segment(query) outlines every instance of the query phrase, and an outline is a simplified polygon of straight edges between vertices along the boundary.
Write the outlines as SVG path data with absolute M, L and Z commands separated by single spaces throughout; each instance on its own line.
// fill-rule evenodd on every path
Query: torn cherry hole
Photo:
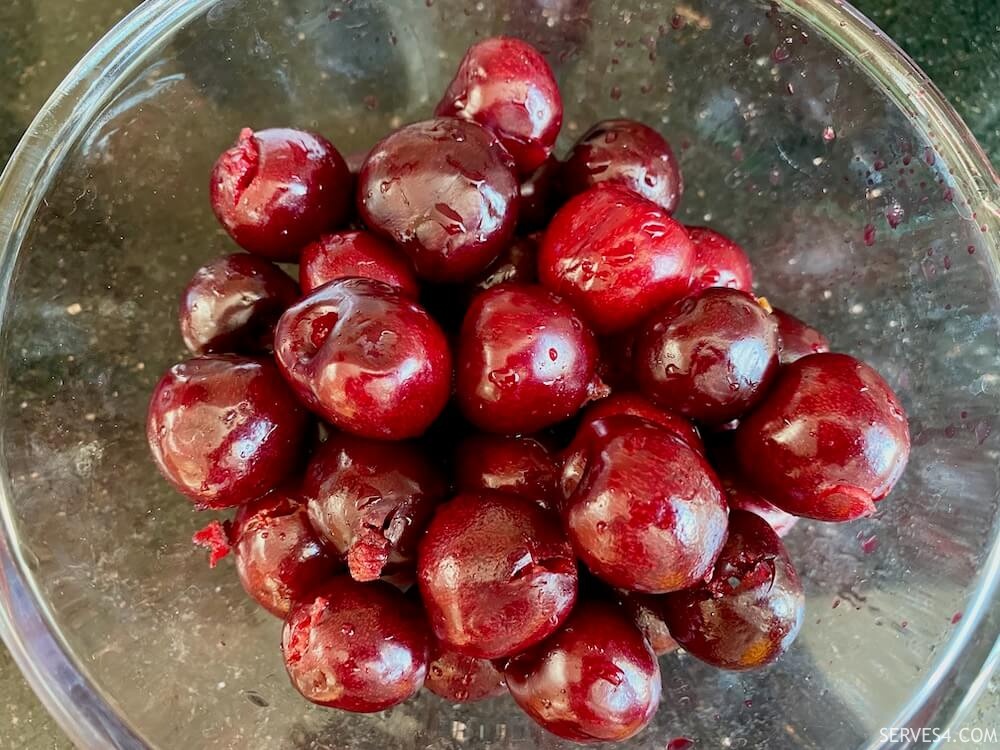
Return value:
M 233 191 L 233 199 L 234 205 L 239 203 L 242 196 L 258 174 L 260 159 L 260 151 L 254 131 L 250 128 L 243 128 L 240 133 L 237 145 L 226 157 L 225 169 L 236 178 Z
M 231 537 L 232 528 L 229 521 L 221 522 L 217 520 L 213 520 L 193 535 L 192 541 L 195 545 L 203 547 L 209 550 L 209 562 L 210 568 L 215 568 L 218 563 L 230 553 L 233 541 Z

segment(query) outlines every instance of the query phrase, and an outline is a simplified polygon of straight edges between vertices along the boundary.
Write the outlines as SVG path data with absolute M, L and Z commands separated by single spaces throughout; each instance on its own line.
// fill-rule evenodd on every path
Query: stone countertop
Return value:
M 954 103 L 995 163 L 1000 165 L 1000 4 L 995 0 L 856 0 L 856 4 L 905 48 Z M 70 68 L 100 35 L 137 4 L 129 0 L 8 0 L 0 5 L 0 65 L 5 73 L 0 80 L 0 167 L 4 164 L 31 118 Z M 0 722 L 0 750 L 47 750 L 71 747 L 21 677 L 7 652 L 0 646 L 0 709 L 6 718 Z M 1000 724 L 1000 692 L 996 679 L 964 722 L 965 726 L 996 727 Z

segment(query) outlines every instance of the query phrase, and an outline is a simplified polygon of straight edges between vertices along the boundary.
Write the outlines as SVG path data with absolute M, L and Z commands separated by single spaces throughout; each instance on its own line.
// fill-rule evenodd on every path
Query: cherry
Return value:
M 411 260 L 418 275 L 432 281 L 463 281 L 474 277 L 489 265 L 511 239 L 517 222 L 518 184 L 509 156 L 493 135 L 473 122 L 442 118 L 409 125 L 389 135 L 373 148 L 363 166 L 358 181 L 358 208 L 366 225 L 400 245 Z
M 646 639 L 657 656 L 671 653 L 677 649 L 678 645 L 671 635 L 665 620 L 665 609 L 668 605 L 669 599 L 668 595 L 658 595 L 642 594 L 631 592 L 622 592 L 620 596 L 621 604 L 633 620 Z
M 349 277 L 360 277 L 374 279 L 396 287 L 408 298 L 417 299 L 419 292 L 419 286 L 407 259 L 399 251 L 371 233 L 362 231 L 351 231 L 325 235 L 302 251 L 299 268 L 299 279 L 303 293 L 308 294 L 320 286 L 334 280 Z
M 809 354 L 823 353 L 831 351 L 829 342 L 823 334 L 789 313 L 774 307 L 771 314 L 778 326 L 779 348 L 779 360 L 781 364 L 789 364 Z
M 473 702 L 500 695 L 506 692 L 506 687 L 502 673 L 490 660 L 466 656 L 450 648 L 439 641 L 435 641 L 432 646 L 430 663 L 425 684 L 430 691 L 452 703 L 464 703 Z
M 418 606 L 403 594 L 384 582 L 358 583 L 346 576 L 338 576 L 299 603 L 290 613 L 285 623 L 282 640 L 285 665 L 293 685 L 305 698 L 314 703 L 354 712 L 377 712 L 403 702 L 416 694 L 424 683 L 429 658 L 430 634 Z
M 901 476 L 909 456 L 910 438 L 906 414 L 896 395 L 872 367 L 848 355 L 823 353 L 810 355 L 784 366 L 764 401 L 742 421 L 736 435 L 736 450 L 743 476 L 766 498 L 786 512 L 826 521 L 846 521 L 875 513 L 875 503 L 886 496 Z
M 563 629 L 536 647 L 511 659 L 503 670 L 510 692 L 516 703 L 541 726 L 558 736 L 577 742 L 620 741 L 635 735 L 649 723 L 658 708 L 661 689 L 660 669 L 655 655 L 641 633 L 620 608 L 611 603 L 588 601 L 580 604 Z
M 545 59 L 534 47 L 519 39 L 507 37 L 495 37 L 475 43 L 467 51 L 435 112 L 438 117 L 454 116 L 477 123 L 493 132 L 513 157 L 521 174 L 529 175 L 543 163 L 552 151 L 562 123 L 563 107 L 557 83 Z
M 582 422 L 589 422 L 617 415 L 627 415 L 643 418 L 658 425 L 682 440 L 695 451 L 704 454 L 704 446 L 697 428 L 684 417 L 656 406 L 639 394 L 624 392 L 619 392 L 591 405 L 584 414 Z
M 319 135 L 292 129 L 269 129 L 256 132 L 244 127 L 235 146 L 223 153 L 216 162 L 211 177 L 211 203 L 216 216 L 237 244 L 251 252 L 278 261 L 296 261 L 302 247 L 322 233 L 347 221 L 351 210 L 352 180 L 347 166 L 337 149 Z
M 287 310 L 279 322 L 275 335 L 275 355 L 282 372 L 304 404 L 340 429 L 366 437 L 395 440 L 420 435 L 439 414 L 450 396 L 451 358 L 445 335 L 425 310 L 407 298 L 396 288 L 372 279 L 350 278 L 327 283 Z
M 641 391 L 656 404 L 676 411 L 696 421 L 711 425 L 720 425 L 739 417 L 759 400 L 778 369 L 776 324 L 751 295 L 734 289 L 710 288 L 659 311 L 648 320 L 639 334 L 635 348 L 636 374 Z
M 758 515 L 734 509 L 730 515 L 729 536 L 709 579 L 690 589 L 668 595 L 662 611 L 671 632 L 680 646 L 697 658 L 718 667 L 733 670 L 755 669 L 772 663 L 788 650 L 799 631 L 804 615 L 804 594 L 796 572 L 778 535 Z
M 676 211 L 683 188 L 679 165 L 668 143 L 658 132 L 639 122 L 623 119 L 598 122 L 578 140 L 564 162 L 560 180 L 569 196 L 583 192 L 596 185 L 608 183 L 618 184 L 661 206 L 669 215 Z
M 557 212 L 545 234 L 539 253 L 539 277 L 543 285 L 568 299 L 600 334 L 620 332 L 637 324 L 654 309 L 687 293 L 694 250 L 683 226 L 669 217 L 661 208 L 630 191 L 613 185 L 594 188 L 571 199 Z
M 367 581 L 415 567 L 417 543 L 437 504 L 444 499 L 447 489 L 445 481 L 415 446 L 405 443 L 387 443 L 344 434 L 333 434 L 319 448 L 308 465 L 303 485 L 308 504 L 308 513 L 314 527 L 340 554 L 345 555 L 351 576 L 358 581 Z
M 731 288 L 747 292 L 751 292 L 753 279 L 751 264 L 744 250 L 732 240 L 710 228 L 688 226 L 687 231 L 695 250 L 692 275 L 692 291 L 696 292 L 706 288 L 719 287 Z
M 749 489 L 741 483 L 723 478 L 721 480 L 726 491 L 726 496 L 730 508 L 754 513 L 766 521 L 779 537 L 785 537 L 799 520 L 797 516 L 787 513 L 776 506 L 759 494 Z
M 475 279 L 470 284 L 470 299 L 480 292 L 506 282 L 532 284 L 537 281 L 537 260 L 538 244 L 537 235 L 530 235 L 514 239 L 490 265 Z
M 451 648 L 467 656 L 494 659 L 517 653 L 547 637 L 561 625 L 573 609 L 577 591 L 577 573 L 573 552 L 556 519 L 533 501 L 496 492 L 464 493 L 438 508 L 420 543 L 418 557 L 418 584 L 435 635 Z
M 607 390 L 596 375 L 598 353 L 595 339 L 570 305 L 541 287 L 516 284 L 506 284 L 486 290 L 476 298 L 468 309 L 460 333 L 456 361 L 457 398 L 466 418 L 482 430 L 501 433 L 531 433 L 570 417 L 589 399 L 602 395 Z
M 230 533 L 239 579 L 248 594 L 271 613 L 284 618 L 295 603 L 343 567 L 335 552 L 324 543 L 310 525 L 305 505 L 298 493 L 289 488 L 280 488 L 239 508 Z
M 538 502 L 547 507 L 552 507 L 558 496 L 558 482 L 561 468 L 556 458 L 543 443 L 533 437 L 508 437 L 485 434 L 475 434 L 466 438 L 457 448 L 455 462 L 455 483 L 460 491 L 494 490 L 516 495 Z
M 220 508 L 240 505 L 266 493 L 300 466 L 309 420 L 270 360 L 229 355 L 207 355 L 172 366 L 154 388 L 147 417 L 147 438 L 155 461 L 162 474 L 181 492 L 190 497 L 198 508 Z
M 560 163 L 554 156 L 550 156 L 543 164 L 521 183 L 519 207 L 519 229 L 523 231 L 541 230 L 548 224 L 558 204 L 558 187 L 561 169 Z
M 568 451 L 561 481 L 565 500 L 561 506 L 564 525 L 578 555 L 594 575 L 615 588 L 661 594 L 691 586 L 708 573 L 726 537 L 727 508 L 721 486 L 703 456 L 668 431 L 648 421 L 633 416 L 615 416 L 583 423 Z

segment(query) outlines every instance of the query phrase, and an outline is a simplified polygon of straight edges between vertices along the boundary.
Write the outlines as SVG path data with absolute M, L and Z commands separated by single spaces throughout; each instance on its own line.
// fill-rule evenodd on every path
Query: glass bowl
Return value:
M 207 196 L 207 171 L 242 126 L 292 125 L 320 130 L 346 153 L 362 152 L 391 127 L 428 116 L 462 52 L 477 37 L 503 33 L 527 38 L 546 52 L 562 84 L 566 107 L 561 149 L 601 117 L 629 116 L 662 129 L 679 152 L 687 186 L 680 217 L 688 223 L 710 223 L 744 243 L 755 262 L 758 293 L 827 330 L 835 347 L 871 361 L 900 394 L 912 418 L 913 455 L 903 480 L 874 518 L 846 525 L 801 522 L 788 540 L 807 590 L 808 621 L 791 653 L 770 669 L 745 675 L 715 671 L 682 654 L 663 658 L 664 699 L 655 723 L 622 748 L 661 750 L 673 739 L 691 739 L 697 748 L 910 748 L 892 728 L 946 728 L 972 702 L 998 658 L 998 526 L 1000 375 L 997 340 L 998 182 L 980 149 L 936 89 L 895 46 L 846 3 L 817 1 L 684 0 L 675 5 L 652 1 L 524 0 L 496 3 L 447 0 L 218 0 L 153 0 L 125 19 L 75 68 L 34 122 L 0 182 L 2 490 L 0 552 L 0 631 L 23 671 L 67 733 L 80 747 L 543 749 L 561 747 L 503 699 L 454 707 L 427 693 L 382 715 L 355 716 L 309 706 L 287 684 L 278 648 L 280 623 L 247 600 L 228 564 L 211 571 L 189 541 L 201 518 L 159 478 L 148 456 L 143 427 L 148 396 L 161 371 L 184 355 L 175 320 L 178 293 L 201 262 L 234 249 L 213 218 Z

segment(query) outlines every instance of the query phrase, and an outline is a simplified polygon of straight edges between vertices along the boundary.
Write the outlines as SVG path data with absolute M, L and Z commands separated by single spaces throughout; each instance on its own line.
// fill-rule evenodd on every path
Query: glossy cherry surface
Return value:
M 658 595 L 642 594 L 631 592 L 622 592 L 620 596 L 622 606 L 631 617 L 650 645 L 656 655 L 661 656 L 675 651 L 679 646 L 670 634 L 664 615 L 665 609 L 668 605 L 669 599 L 668 595 Z
M 344 567 L 335 551 L 325 544 L 313 529 L 308 518 L 306 506 L 301 497 L 293 488 L 278 489 L 259 499 L 240 507 L 234 519 L 230 536 L 238 577 L 248 594 L 271 613 L 283 618 L 288 614 L 293 604 Z
M 299 267 L 299 279 L 303 294 L 307 294 L 326 283 L 340 278 L 357 277 L 374 279 L 398 288 L 408 297 L 415 299 L 419 296 L 419 285 L 407 258 L 398 250 L 377 236 L 365 231 L 348 231 L 325 235 L 302 251 Z
M 395 440 L 421 435 L 439 414 L 448 400 L 451 383 L 451 355 L 445 335 L 427 312 L 395 288 L 376 280 L 355 278 L 326 283 L 284 313 L 275 332 L 275 352 L 277 363 L 301 400 L 322 417 L 342 430 L 367 437 Z
M 570 417 L 589 399 L 604 393 L 605 388 L 596 375 L 598 356 L 596 340 L 572 307 L 552 293 L 538 286 L 506 284 L 488 290 L 479 295 L 468 308 L 461 330 L 456 359 L 457 399 L 467 419 L 483 430 L 500 433 L 532 433 Z
M 778 535 L 756 514 L 734 509 L 730 514 L 729 535 L 710 578 L 696 587 L 669 595 L 663 612 L 672 635 L 683 648 L 694 656 L 715 666 L 732 670 L 744 670 L 758 668 L 773 662 L 787 651 L 798 633 L 804 617 L 804 594 L 795 569 Z
M 455 486 L 461 491 L 493 490 L 528 498 L 548 507 L 553 507 L 558 495 L 558 485 L 561 468 L 559 460 L 541 441 L 532 437 L 512 437 L 484 434 L 469 435 L 457 448 L 454 464 Z
M 766 498 L 788 513 L 828 521 L 845 521 L 874 513 L 875 502 L 887 496 L 904 470 L 911 449 L 907 417 L 896 395 L 872 367 L 846 354 L 823 353 L 808 356 L 784 367 L 763 402 L 742 421 L 736 436 L 736 450 L 743 476 Z
M 218 219 L 237 244 L 251 252 L 278 261 L 296 261 L 302 247 L 323 233 L 347 221 L 350 215 L 353 182 L 347 166 L 337 149 L 320 135 L 292 129 L 269 129 L 256 132 L 244 127 L 236 144 L 220 156 L 213 169 L 210 186 L 212 207 Z
M 657 307 L 685 295 L 688 291 L 694 250 L 683 226 L 669 217 L 659 206 L 621 187 L 601 186 L 570 199 L 556 214 L 545 233 L 539 254 L 539 277 L 542 284 L 570 301 L 599 333 L 619 332 L 636 325 Z
M 446 117 L 404 126 L 375 145 L 362 168 L 358 182 L 358 208 L 366 225 L 399 245 L 410 258 L 419 276 L 432 281 L 466 281 L 482 271 L 496 258 L 512 237 L 517 221 L 519 183 L 507 153 L 492 134 L 474 123 Z
M 519 39 L 508 37 L 495 37 L 475 43 L 467 51 L 435 112 L 437 117 L 456 117 L 475 122 L 493 132 L 513 157 L 521 175 L 529 175 L 540 166 L 551 153 L 562 123 L 563 105 L 556 80 L 544 57 L 531 45 Z
M 704 446 L 697 428 L 683 416 L 658 407 L 640 394 L 627 392 L 618 392 L 591 405 L 585 412 L 582 418 L 582 423 L 619 415 L 635 416 L 645 419 L 658 425 L 682 440 L 689 446 L 700 453 L 704 454 Z
M 537 265 L 538 243 L 537 235 L 517 237 L 504 249 L 494 262 L 470 283 L 469 293 L 470 299 L 480 292 L 508 282 L 531 284 L 537 282 Z
M 636 375 L 642 393 L 660 406 L 674 410 L 696 421 L 711 425 L 720 425 L 739 417 L 759 400 L 778 369 L 777 325 L 751 295 L 734 289 L 710 288 L 658 311 L 644 325 L 638 337 L 635 349 Z
M 730 288 L 748 292 L 752 290 L 753 276 L 750 261 L 743 249 L 731 239 L 710 228 L 688 226 L 687 231 L 695 250 L 693 269 L 691 275 L 693 293 L 707 288 L 718 287 Z
M 425 684 L 430 691 L 450 702 L 457 703 L 473 702 L 500 695 L 506 692 L 506 686 L 502 673 L 490 660 L 477 658 L 464 655 L 435 640 L 431 650 L 431 659 Z
M 415 569 L 417 544 L 438 503 L 444 499 L 447 487 L 444 479 L 417 447 L 408 443 L 387 443 L 344 434 L 333 434 L 319 448 L 308 465 L 303 485 L 304 494 L 308 501 L 308 513 L 313 525 L 347 561 L 351 576 L 360 581 L 368 581 L 406 569 Z
M 779 360 L 781 364 L 789 364 L 810 354 L 830 352 L 830 343 L 823 334 L 796 317 L 778 308 L 773 308 L 771 315 L 778 325 L 779 349 Z
M 398 590 L 383 582 L 359 583 L 346 576 L 338 576 L 298 604 L 289 615 L 284 627 L 282 643 L 285 665 L 294 687 L 310 702 L 354 712 L 377 712 L 403 702 L 417 693 L 424 683 L 429 657 L 431 637 L 419 607 Z
M 524 231 L 541 230 L 547 225 L 559 204 L 560 196 L 558 189 L 561 171 L 561 163 L 551 155 L 539 168 L 522 181 L 520 188 L 519 215 L 519 230 Z
M 243 504 L 268 492 L 301 465 L 309 419 L 270 360 L 227 355 L 205 355 L 173 366 L 164 374 L 152 394 L 147 419 L 147 437 L 154 458 L 162 474 L 181 492 L 190 497 L 198 508 L 221 508 Z
M 580 604 L 562 630 L 534 648 L 511 659 L 504 671 L 510 692 L 516 703 L 544 728 L 561 737 L 580 743 L 624 740 L 635 735 L 650 722 L 658 707 L 661 688 L 660 667 L 651 648 L 635 625 L 621 609 L 613 603 L 590 601 Z
M 615 588 L 661 594 L 692 586 L 709 571 L 726 537 L 727 509 L 722 488 L 704 457 L 665 429 L 638 417 L 615 416 L 584 423 L 567 452 L 561 483 L 565 499 L 561 506 L 564 523 L 577 555 L 597 577 Z
M 563 189 L 570 195 L 583 192 L 595 185 L 609 183 L 621 185 L 657 204 L 668 213 L 673 213 L 679 203 L 683 187 L 679 165 L 669 144 L 658 132 L 639 122 L 623 119 L 601 121 L 595 125 L 581 137 L 565 160 L 561 174 Z
M 556 518 L 531 500 L 501 493 L 463 493 L 439 508 L 419 545 L 418 578 L 421 594 L 435 635 L 450 647 L 468 656 L 493 659 L 517 653 L 547 637 L 563 623 L 572 609 L 577 595 L 577 571 L 572 549 Z

